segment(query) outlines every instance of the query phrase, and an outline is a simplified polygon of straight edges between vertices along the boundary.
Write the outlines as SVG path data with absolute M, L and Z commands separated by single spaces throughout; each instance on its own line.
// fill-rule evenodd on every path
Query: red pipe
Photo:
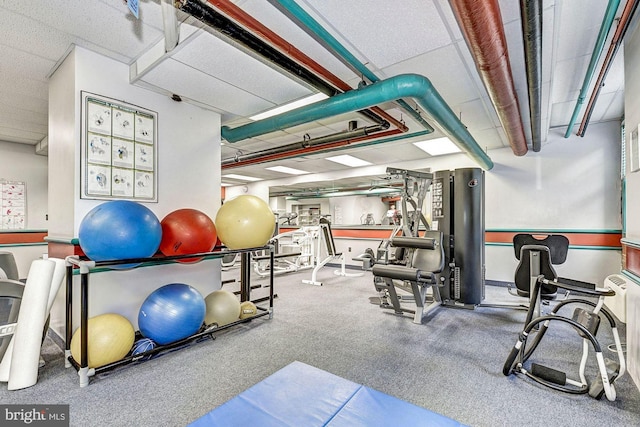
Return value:
M 638 5 L 638 0 L 628 0 L 623 11 L 614 34 L 612 38 L 611 43 L 597 79 L 582 120 L 577 135 L 584 136 L 593 108 L 611 64 L 614 58 L 624 33 L 626 30 L 628 22 Z
M 340 90 L 344 92 L 352 90 L 351 86 L 342 80 L 291 44 L 241 9 L 229 0 L 207 0 L 210 4 L 240 25 L 251 31 L 257 36 L 270 43 L 274 46 L 290 56 L 294 60 L 310 69 Z M 409 130 L 406 125 L 378 107 L 371 107 L 370 109 L 396 127 L 404 132 Z
M 499 7 L 498 0 L 448 0 L 451 6 L 476 64 L 479 73 L 488 92 L 513 151 L 515 155 L 520 156 L 526 154 L 528 150 L 517 97 L 512 76 L 505 34 Z
M 255 159 L 246 160 L 226 165 L 221 165 L 221 170 L 234 168 L 284 159 L 306 154 L 317 152 L 344 146 L 359 142 L 390 136 L 403 133 L 400 129 L 389 130 L 380 132 L 355 138 L 343 140 L 325 144 L 321 144 L 314 146 L 292 150 L 285 152 L 268 155 Z

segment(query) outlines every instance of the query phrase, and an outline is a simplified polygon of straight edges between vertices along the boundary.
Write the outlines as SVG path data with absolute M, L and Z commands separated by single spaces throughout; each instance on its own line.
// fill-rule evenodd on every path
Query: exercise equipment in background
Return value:
M 215 324 L 220 327 L 233 322 L 239 319 L 241 314 L 241 304 L 236 296 L 230 291 L 220 289 L 212 292 L 205 297 L 206 313 L 204 320 L 206 326 Z
M 258 197 L 251 195 L 240 195 L 224 203 L 218 211 L 215 221 L 218 235 L 222 243 L 230 249 L 245 249 L 262 247 L 272 238 L 276 224 L 275 216 L 266 202 Z
M 139 203 L 123 200 L 116 200 L 103 203 L 93 208 L 81 221 L 78 234 L 80 247 L 91 260 L 96 261 L 116 260 L 151 257 L 157 252 L 161 241 L 162 229 L 159 220 L 151 210 Z M 139 264 L 123 264 L 110 267 L 119 269 L 132 268 Z
M 202 325 L 205 317 L 206 308 L 205 301 L 199 291 L 189 285 L 180 283 L 172 283 L 161 287 L 152 292 L 143 302 L 138 315 L 138 324 L 141 334 L 161 345 L 168 344 L 190 336 L 197 332 Z
M 302 283 L 322 286 L 322 282 L 317 280 L 317 275 L 320 269 L 332 261 L 338 261 L 340 264 L 340 269 L 334 271 L 334 274 L 345 277 L 360 277 L 365 273 L 347 273 L 345 254 L 337 252 L 331 229 L 330 221 L 325 218 L 320 218 L 318 227 L 319 234 L 315 242 L 316 244 L 315 252 L 313 254 L 313 268 L 311 280 L 302 280 Z
M 258 253 L 252 256 L 252 261 L 254 270 L 260 277 L 268 277 L 272 268 L 275 275 L 295 272 L 315 267 L 316 254 L 317 248 L 317 241 L 320 236 L 320 230 L 319 226 L 303 226 L 295 230 L 285 232 L 278 234 L 271 239 L 275 246 L 274 265 L 270 265 L 270 254 L 266 253 L 264 254 Z
M 159 248 L 162 253 L 166 256 L 180 255 L 209 252 L 213 249 L 217 241 L 217 232 L 214 222 L 204 213 L 195 209 L 186 208 L 173 211 L 163 218 L 161 222 L 162 236 Z M 179 262 L 188 263 L 200 261 L 203 258 L 185 258 L 176 260 Z
M 89 368 L 97 368 L 117 361 L 121 359 L 129 353 L 134 343 L 135 336 L 135 332 L 131 323 L 128 319 L 121 315 L 113 313 L 106 313 L 88 319 L 87 323 L 88 341 L 88 347 L 87 351 Z M 71 342 L 71 353 L 76 360 L 80 360 L 80 344 L 81 328 L 77 328 L 73 335 Z
M 617 398 L 614 383 L 626 370 L 625 358 L 614 318 L 607 309 L 603 307 L 605 297 L 615 296 L 615 292 L 610 289 L 598 288 L 595 284 L 571 279 L 557 277 L 552 267 L 552 255 L 549 247 L 542 245 L 523 245 L 520 249 L 520 262 L 527 262 L 533 267 L 529 269 L 531 287 L 529 291 L 530 302 L 524 326 L 502 369 L 504 375 L 518 374 L 531 379 L 538 383 L 556 390 L 573 394 L 587 394 L 599 400 L 603 395 L 612 402 Z M 582 339 L 583 349 L 578 371 L 578 379 L 568 378 L 566 372 L 540 364 L 544 359 L 543 351 L 550 349 L 548 341 L 537 353 L 537 363 L 530 360 L 551 326 L 559 323 L 565 323 L 574 327 L 567 330 L 576 332 Z M 553 290 L 558 288 L 590 297 L 589 299 L 572 297 L 558 302 L 548 315 L 541 315 L 538 303 L 544 286 Z M 605 360 L 597 334 L 602 317 L 609 323 L 614 341 L 617 361 Z M 589 354 L 589 347 L 593 348 L 597 365 L 598 375 L 596 379 L 591 381 L 587 380 L 585 370 Z M 570 305 L 576 306 L 570 318 L 560 311 Z M 555 344 L 567 347 L 567 341 L 564 337 L 561 342 Z M 593 297 L 598 299 L 594 302 Z
M 337 252 L 330 223 L 326 217 L 320 217 L 318 226 L 303 226 L 298 229 L 278 234 L 271 239 L 275 246 L 274 265 L 270 265 L 270 255 L 256 254 L 252 256 L 254 271 L 263 278 L 269 275 L 272 268 L 274 275 L 295 272 L 313 268 L 311 280 L 303 280 L 303 283 L 321 286 L 323 282 L 317 281 L 317 275 L 320 269 L 333 261 L 339 263 L 340 267 L 334 274 L 347 277 L 359 277 L 365 273 L 347 273 L 345 254 Z

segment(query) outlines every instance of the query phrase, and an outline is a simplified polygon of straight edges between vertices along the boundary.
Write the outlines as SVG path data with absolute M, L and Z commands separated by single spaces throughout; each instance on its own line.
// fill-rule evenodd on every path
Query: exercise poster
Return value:
M 0 229 L 5 230 L 25 229 L 26 225 L 26 182 L 0 180 L 1 200 L 0 223 Z
M 101 96 L 83 92 L 82 97 L 83 112 L 81 186 L 81 198 L 96 199 L 125 199 L 157 202 L 157 113 L 132 105 Z

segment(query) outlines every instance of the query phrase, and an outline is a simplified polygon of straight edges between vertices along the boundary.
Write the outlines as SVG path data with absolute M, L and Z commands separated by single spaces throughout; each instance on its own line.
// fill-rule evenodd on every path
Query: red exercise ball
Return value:
M 186 208 L 174 211 L 170 213 L 161 221 L 162 231 L 162 238 L 159 249 L 166 256 L 170 256 L 204 252 L 210 252 L 214 247 L 217 240 L 217 232 L 213 221 L 205 214 L 199 210 Z M 196 262 L 201 260 L 201 258 L 186 258 L 178 260 L 180 262 Z

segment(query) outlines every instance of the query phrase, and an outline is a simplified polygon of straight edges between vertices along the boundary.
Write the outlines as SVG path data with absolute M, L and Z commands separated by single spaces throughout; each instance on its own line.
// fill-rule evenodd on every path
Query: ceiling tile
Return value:
M 283 104 L 316 93 L 271 67 L 248 55 L 240 53 L 237 48 L 206 32 L 202 32 L 177 52 L 172 58 L 211 76 L 220 81 L 239 88 L 256 96 L 270 102 L 269 108 Z M 215 106 L 217 99 L 212 99 L 211 105 Z M 254 107 L 256 113 L 262 110 Z
M 349 2 L 349 8 L 354 11 L 366 11 L 367 19 L 356 19 L 357 15 L 349 13 L 329 2 L 321 0 L 305 0 L 306 3 L 325 18 L 325 25 L 351 43 L 355 50 L 361 52 L 376 68 L 384 68 L 390 65 L 451 43 L 451 38 L 433 2 L 427 2 L 420 0 L 406 0 L 400 3 L 383 0 L 353 0 Z M 392 31 L 371 31 L 377 26 L 392 29 Z

